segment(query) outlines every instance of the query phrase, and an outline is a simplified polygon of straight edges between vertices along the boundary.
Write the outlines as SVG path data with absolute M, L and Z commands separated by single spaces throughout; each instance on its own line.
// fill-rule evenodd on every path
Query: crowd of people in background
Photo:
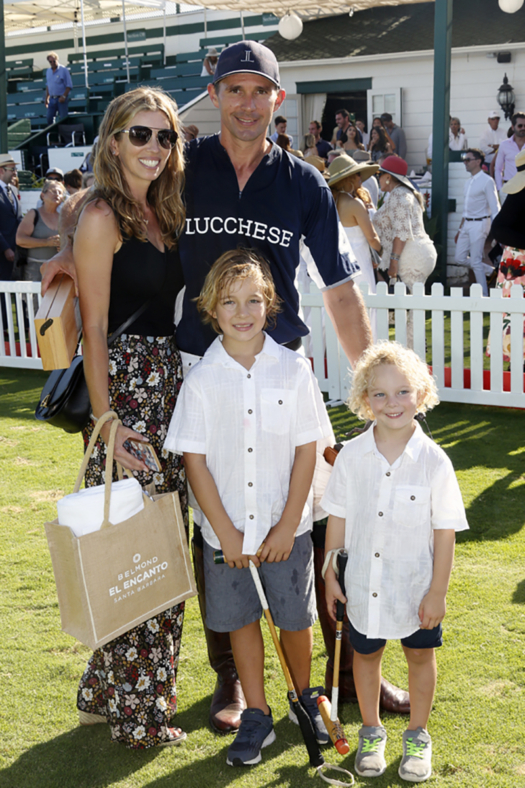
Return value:
M 335 111 L 330 140 L 324 138 L 322 123 L 316 119 L 309 121 L 308 130 L 296 148 L 285 116 L 278 114 L 273 118 L 274 130 L 269 139 L 292 156 L 302 159 L 322 173 L 333 188 L 333 163 L 339 156 L 345 158 L 334 167 L 351 173 L 355 181 L 366 172 L 366 182 L 353 183 L 339 200 L 344 213 L 352 217 L 351 225 L 343 225 L 356 236 L 358 229 L 368 238 L 370 231 L 363 217 L 370 221 L 379 206 L 381 210 L 375 220 L 383 254 L 374 256 L 372 243 L 373 277 L 369 277 L 368 260 L 364 268 L 371 287 L 381 278 L 393 284 L 399 277 L 410 291 L 415 281 L 426 281 L 434 266 L 430 258 L 415 279 L 409 272 L 405 259 L 414 240 L 424 229 L 424 211 L 414 202 L 411 221 L 390 239 L 385 222 L 400 194 L 404 195 L 403 205 L 418 197 L 417 183 L 408 177 L 406 134 L 388 111 L 374 117 L 368 130 L 365 121 L 343 107 Z M 501 285 L 497 264 L 503 248 L 496 245 L 488 263 L 488 246 L 498 240 L 499 222 L 491 226 L 507 196 L 505 187 L 517 173 L 516 160 L 525 145 L 525 112 L 515 112 L 508 133 L 500 128 L 501 112 L 491 111 L 477 147 L 471 147 L 459 117 L 451 115 L 449 125 L 449 147 L 451 151 L 460 151 L 470 178 L 465 183 L 464 208 L 460 227 L 456 236 L 456 264 L 469 267 L 486 296 L 490 285 Z M 28 212 L 21 224 L 19 196 L 16 190 L 16 165 L 9 157 L 0 168 L 0 195 L 3 211 L 12 214 L 6 222 L 15 226 L 14 236 L 8 229 L 3 239 L 2 277 L 36 281 L 40 279 L 38 262 L 52 255 L 58 231 L 63 233 L 69 226 L 77 200 L 73 200 L 61 219 L 62 209 L 73 196 L 84 192 L 93 183 L 92 163 L 96 149 L 96 140 L 92 155 L 87 157 L 85 171 L 73 170 L 64 174 L 56 167 L 47 170 L 41 196 L 35 209 Z M 49 110 L 61 116 L 67 110 L 69 71 L 59 64 L 55 53 L 50 53 L 47 77 Z M 203 63 L 203 73 L 214 76 L 220 52 L 211 47 Z M 186 143 L 199 138 L 199 129 L 193 124 L 181 128 Z M 385 259 L 384 250 L 390 247 L 395 237 L 408 249 L 392 250 L 395 259 Z M 392 178 L 370 175 L 370 165 L 376 164 L 382 173 L 386 161 Z M 432 133 L 428 141 L 427 164 L 432 165 Z M 396 214 L 396 225 L 404 224 Z M 505 274 L 510 279 L 513 266 Z M 62 80 L 59 92 L 57 80 Z M 366 165 L 358 172 L 358 165 Z
M 366 230 L 355 217 L 362 215 L 350 201 L 358 201 L 365 213 L 375 212 L 380 198 L 383 207 L 375 222 L 383 248 L 389 248 L 394 236 L 410 249 L 417 236 L 423 240 L 426 254 L 413 256 L 410 266 L 407 262 L 407 251 L 394 251 L 394 259 L 374 260 L 374 281 L 369 283 L 373 293 L 376 281 L 382 278 L 391 283 L 399 279 L 410 290 L 416 281 L 426 282 L 435 265 L 435 249 L 424 228 L 424 210 L 416 182 L 407 177 L 407 145 L 405 131 L 396 124 L 391 113 L 373 117 L 369 133 L 363 120 L 353 116 L 346 108 L 335 111 L 335 123 L 330 142 L 322 137 L 323 127 L 318 120 L 310 121 L 301 151 L 293 151 L 288 136 L 279 136 L 279 132 L 286 133 L 287 121 L 283 115 L 275 119 L 276 130 L 273 136 L 283 148 L 321 170 L 336 193 L 338 203 L 353 219 L 346 229 L 352 228 L 353 236 Z M 455 264 L 470 267 L 476 282 L 480 284 L 484 295 L 488 295 L 489 286 L 502 286 L 502 273 L 497 264 L 503 249 L 497 243 L 502 223 L 494 221 L 507 197 L 506 185 L 517 174 L 517 161 L 525 144 L 525 113 L 517 111 L 512 117 L 508 133 L 499 127 L 501 116 L 500 111 L 491 111 L 477 147 L 470 147 L 460 118 L 451 115 L 449 125 L 449 149 L 460 152 L 467 172 L 471 177 L 465 182 L 463 215 L 456 237 Z M 371 164 L 378 164 L 382 171 L 386 161 L 392 178 L 371 177 L 345 193 L 344 199 L 340 196 L 341 185 L 334 186 L 333 162 L 343 155 L 335 170 L 358 174 L 358 165 L 364 164 L 367 173 Z M 400 213 L 394 212 L 394 205 L 402 192 L 405 197 L 403 204 L 417 197 L 410 219 L 404 228 Z M 402 227 L 400 234 L 387 238 L 391 229 L 381 222 L 391 213 L 398 228 Z M 505 281 L 521 281 L 521 272 L 517 278 L 514 264 L 506 267 Z M 362 269 L 364 277 L 368 279 L 368 259 L 374 248 L 371 242 Z M 432 162 L 432 133 L 428 142 L 427 165 Z M 391 191 L 402 185 L 409 191 L 398 191 L 391 201 Z M 415 274 L 414 261 L 416 257 L 424 261 Z M 488 257 L 491 243 L 494 248 Z

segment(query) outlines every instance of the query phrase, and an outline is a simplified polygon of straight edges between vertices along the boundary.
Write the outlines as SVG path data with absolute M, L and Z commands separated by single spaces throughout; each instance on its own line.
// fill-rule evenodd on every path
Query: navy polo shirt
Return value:
M 316 144 L 317 151 L 319 156 L 323 158 L 327 158 L 328 154 L 332 149 L 330 143 L 323 139 L 320 139 Z
M 202 356 L 217 335 L 211 327 L 203 325 L 194 301 L 200 292 L 209 268 L 224 252 L 240 247 L 256 249 L 269 261 L 278 294 L 284 302 L 274 327 L 269 327 L 268 332 L 281 345 L 308 334 L 308 329 L 299 316 L 300 302 L 295 280 L 300 258 L 299 245 L 303 236 L 315 263 L 315 270 L 309 269 L 320 290 L 332 288 L 353 278 L 360 271 L 344 233 L 340 237 L 337 211 L 329 189 L 319 172 L 310 165 L 287 153 L 276 145 L 265 155 L 241 192 L 233 165 L 217 134 L 192 141 L 186 148 L 185 192 L 186 224 L 179 245 L 185 284 L 182 317 L 177 327 L 177 344 L 182 351 Z

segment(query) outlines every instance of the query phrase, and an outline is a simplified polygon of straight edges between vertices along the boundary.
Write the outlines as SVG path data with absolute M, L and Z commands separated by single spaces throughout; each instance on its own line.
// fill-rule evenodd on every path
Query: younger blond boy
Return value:
M 439 403 L 435 386 L 426 366 L 414 352 L 396 343 L 386 342 L 369 347 L 356 366 L 349 406 L 359 417 L 375 419 L 371 429 L 347 443 L 338 456 L 321 505 L 329 514 L 326 542 L 326 553 L 344 547 L 349 555 L 345 574 L 346 600 L 342 593 L 330 561 L 325 577 L 327 606 L 333 617 L 336 599 L 347 603 L 351 642 L 354 649 L 354 676 L 362 720 L 354 769 L 362 777 L 381 776 L 387 767 L 384 755 L 387 735 L 379 716 L 381 660 L 387 639 L 400 639 L 408 663 L 411 710 L 408 728 L 403 735 L 403 757 L 398 771 L 402 779 L 413 782 L 425 781 L 431 774 L 431 740 L 427 727 L 436 685 L 435 649 L 443 644 L 441 623 L 445 615 L 447 591 L 454 557 L 455 533 L 468 528 L 462 499 L 451 462 L 441 448 L 425 435 L 414 417 Z

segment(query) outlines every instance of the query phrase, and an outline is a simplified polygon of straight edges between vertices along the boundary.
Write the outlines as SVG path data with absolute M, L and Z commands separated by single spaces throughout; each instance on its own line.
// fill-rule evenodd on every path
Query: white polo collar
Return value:
M 203 362 L 210 364 L 221 364 L 226 367 L 235 368 L 240 368 L 244 371 L 247 371 L 225 351 L 222 341 L 222 334 L 216 338 L 203 357 Z M 263 332 L 265 337 L 264 345 L 260 353 L 255 356 L 255 364 L 257 364 L 259 358 L 264 355 L 280 360 L 280 346 L 265 332 Z
M 416 421 L 416 429 L 408 442 L 403 452 L 393 465 L 395 465 L 400 461 L 405 453 L 415 464 L 417 462 L 424 443 L 424 434 L 419 423 Z M 364 454 L 371 452 L 377 453 L 378 456 L 383 457 L 377 448 L 374 433 L 374 429 L 376 422 L 374 421 L 372 425 L 362 436 L 362 448 Z

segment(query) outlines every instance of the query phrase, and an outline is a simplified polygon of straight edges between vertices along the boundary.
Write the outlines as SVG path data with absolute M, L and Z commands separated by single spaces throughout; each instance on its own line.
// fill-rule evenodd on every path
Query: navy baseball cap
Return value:
M 267 47 L 253 41 L 242 41 L 226 47 L 221 53 L 213 79 L 213 84 L 217 84 L 222 79 L 232 74 L 239 73 L 253 73 L 267 78 L 279 88 L 280 80 L 278 62 L 273 52 Z

